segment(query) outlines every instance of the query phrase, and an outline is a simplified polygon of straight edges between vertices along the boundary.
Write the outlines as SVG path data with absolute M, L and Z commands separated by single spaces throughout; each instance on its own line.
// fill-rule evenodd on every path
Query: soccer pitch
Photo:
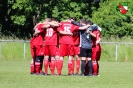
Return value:
M 84 76 L 86 77 L 80 76 L 67 76 L 67 60 L 64 61 L 63 74 L 65 76 L 49 76 L 35 75 L 31 75 L 29 74 L 30 64 L 30 60 L 6 60 L 0 59 L 0 88 L 133 88 L 133 63 L 131 62 L 100 62 L 100 76 L 96 77 L 92 77 Z

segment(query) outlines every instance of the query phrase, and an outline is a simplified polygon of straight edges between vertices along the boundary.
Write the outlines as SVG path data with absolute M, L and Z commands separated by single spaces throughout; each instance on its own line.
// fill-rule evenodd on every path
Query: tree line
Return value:
M 125 15 L 120 15 L 120 13 L 116 9 L 117 3 L 111 0 L 0 0 L 0 29 L 1 37 L 4 36 L 16 36 L 17 38 L 21 38 L 23 39 L 28 38 L 28 39 L 32 36 L 33 30 L 32 30 L 36 23 L 43 20 L 48 17 L 54 17 L 58 19 L 59 21 L 63 20 L 68 17 L 76 17 L 77 19 L 78 20 L 82 18 L 85 18 L 90 20 L 99 25 L 102 29 L 102 36 L 105 37 L 117 36 L 118 37 L 129 36 L 133 36 L 133 4 L 130 0 L 127 2 L 131 2 L 132 3 L 128 3 L 130 9 L 128 13 Z M 122 2 L 126 2 L 128 1 L 126 0 L 118 0 L 118 1 Z

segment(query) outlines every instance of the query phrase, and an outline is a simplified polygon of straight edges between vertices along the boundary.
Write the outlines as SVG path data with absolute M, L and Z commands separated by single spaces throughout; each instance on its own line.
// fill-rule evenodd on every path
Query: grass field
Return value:
M 15 60 L 13 59 L 17 60 L 23 59 L 23 43 L 11 42 L 5 42 L 1 43 L 0 59 L 13 60 Z M 126 45 L 122 44 L 124 45 L 118 45 L 118 61 L 121 62 L 127 61 L 129 62 L 133 62 L 133 53 L 132 55 L 133 47 L 132 49 L 133 45 Z M 115 44 L 101 44 L 102 48 L 102 52 L 101 61 L 112 62 L 116 61 L 115 60 Z M 29 43 L 26 43 L 26 58 L 24 59 L 31 59 L 30 50 Z
M 65 76 L 52 76 L 30 75 L 29 72 L 30 66 L 29 68 L 30 60 L 6 60 L 0 59 L 0 88 L 133 88 L 133 63 L 131 62 L 100 62 L 100 76 L 96 77 L 92 77 L 72 76 L 66 76 L 67 74 L 67 62 L 65 59 L 64 63 L 63 74 Z

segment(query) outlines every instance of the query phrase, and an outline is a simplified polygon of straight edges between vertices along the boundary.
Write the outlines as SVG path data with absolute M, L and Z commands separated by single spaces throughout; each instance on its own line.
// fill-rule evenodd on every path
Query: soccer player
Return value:
M 73 34 L 74 48 L 74 55 L 76 59 L 76 75 L 78 75 L 80 66 L 80 59 L 78 55 L 79 55 L 80 49 L 79 44 L 80 40 L 79 31 L 75 31 Z M 72 69 L 72 74 L 74 74 L 74 69 L 75 63 L 74 62 L 74 58 L 72 58 L 72 67 L 71 71 Z
M 60 72 L 57 74 L 61 75 L 61 71 L 63 66 L 63 58 L 64 56 L 68 56 L 68 75 L 71 75 L 72 63 L 72 59 L 74 54 L 73 50 L 74 52 L 74 45 L 73 36 L 69 35 L 65 35 L 61 34 L 60 37 L 60 64 L 59 68 Z M 74 31 L 83 30 L 84 30 L 90 26 L 91 25 L 87 25 L 82 27 L 76 26 L 71 23 L 71 19 L 69 18 L 65 21 L 67 22 L 62 22 L 60 23 L 59 32 L 62 31 L 68 32 L 69 33 L 73 33 Z
M 44 44 L 43 46 L 44 43 L 43 38 L 44 34 L 43 31 L 44 29 L 42 28 L 47 28 L 48 26 L 47 27 L 47 22 L 50 20 L 48 19 L 49 18 L 45 19 L 43 23 L 41 23 L 37 24 L 34 28 L 35 32 L 34 35 L 33 33 L 34 39 L 33 43 L 34 49 L 35 56 L 34 54 L 35 58 L 34 59 L 34 64 L 35 74 L 38 74 L 42 73 L 42 67 L 44 55 L 43 48 Z
M 101 52 L 100 39 L 101 41 L 101 33 L 100 35 L 101 28 L 98 26 L 94 24 L 93 27 L 93 31 L 92 31 L 96 36 L 97 37 L 92 37 L 92 56 L 93 70 L 93 75 L 96 76 L 99 74 L 99 66 L 98 61 L 100 60 Z
M 80 59 L 78 55 L 80 51 L 80 47 L 79 46 L 80 40 L 79 31 L 74 31 L 73 35 L 74 47 L 74 56 L 72 59 L 72 64 L 71 73 L 74 75 L 75 61 L 74 57 L 77 59 L 76 60 L 76 71 L 75 75 L 78 75 L 80 67 Z M 71 18 L 71 21 L 76 21 L 76 18 Z
M 51 75 L 55 75 L 54 71 L 55 69 L 55 59 L 57 48 L 57 43 L 58 45 L 57 40 L 57 36 L 58 30 L 57 32 L 57 27 L 52 26 L 53 22 L 54 23 L 56 24 L 56 20 L 54 19 L 53 18 L 49 24 L 49 28 L 46 29 L 45 41 L 44 54 L 45 56 L 44 61 L 45 75 L 49 74 L 48 73 L 48 60 L 51 55 L 51 61 L 50 65 L 51 71 Z
M 80 52 L 79 56 L 80 56 L 82 60 L 81 61 L 81 76 L 84 76 L 84 74 L 86 63 L 88 63 L 89 69 L 89 76 L 92 76 L 93 72 L 92 74 L 92 62 L 91 58 L 92 52 L 91 37 L 92 36 L 96 36 L 90 31 L 92 30 L 87 30 L 87 27 L 86 30 L 84 30 L 80 31 Z M 85 19 L 81 19 L 80 22 L 80 24 L 76 22 L 73 21 L 72 23 L 77 25 L 80 26 L 86 25 L 86 20 Z M 90 22 L 89 25 L 91 25 Z

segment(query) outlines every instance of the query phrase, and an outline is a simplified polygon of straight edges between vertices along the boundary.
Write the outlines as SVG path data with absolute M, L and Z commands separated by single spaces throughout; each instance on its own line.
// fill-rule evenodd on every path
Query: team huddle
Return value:
M 32 58 L 33 58 L 30 65 L 31 71 L 30 69 L 31 74 L 37 74 L 48 75 L 48 68 L 50 68 L 51 74 L 52 75 L 62 75 L 63 61 L 64 57 L 67 56 L 68 60 L 68 75 L 79 75 L 79 71 L 80 67 L 81 69 L 81 73 L 80 75 L 83 76 L 87 75 L 88 76 L 98 76 L 99 74 L 99 66 L 98 62 L 100 59 L 101 53 L 101 49 L 100 44 L 101 36 L 100 31 L 101 33 L 101 28 L 97 25 L 92 23 L 91 21 L 87 21 L 86 19 L 81 19 L 79 23 L 75 21 L 76 20 L 72 18 L 68 18 L 64 21 L 61 21 L 60 23 L 54 18 L 46 18 L 44 21 L 39 23 L 33 28 L 34 32 L 32 39 L 30 41 L 30 47 Z M 43 73 L 42 68 L 44 68 L 44 72 Z M 56 69 L 57 71 L 54 70 Z M 80 59 L 81 57 L 81 61 Z

